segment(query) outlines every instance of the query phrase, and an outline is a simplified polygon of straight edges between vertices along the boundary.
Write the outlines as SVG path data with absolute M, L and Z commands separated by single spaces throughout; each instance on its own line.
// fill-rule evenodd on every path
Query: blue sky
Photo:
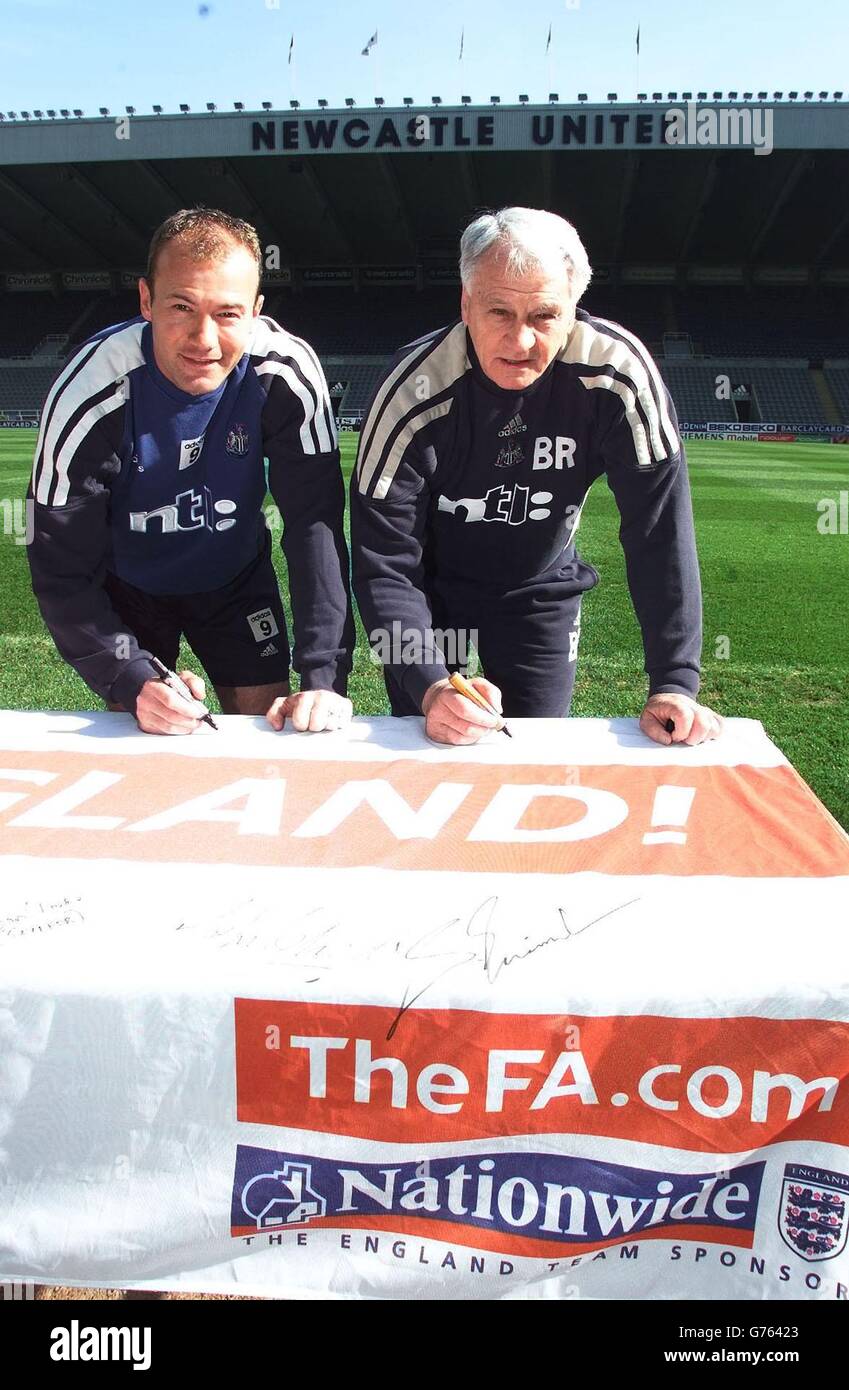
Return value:
M 130 103 L 145 112 L 155 101 L 172 111 L 181 100 L 200 110 L 208 100 L 227 110 L 237 98 L 251 108 L 266 99 L 282 105 L 294 97 L 311 106 L 320 95 L 339 106 L 349 96 L 366 105 L 378 94 L 395 105 L 407 94 L 424 103 L 437 93 L 448 104 L 465 92 L 484 104 L 494 92 L 506 103 L 525 91 L 532 100 L 546 100 L 550 89 L 571 101 L 580 89 L 596 100 L 615 90 L 624 101 L 645 90 L 849 89 L 846 62 L 849 21 L 845 0 L 678 0 L 513 0 L 361 0 L 307 5 L 283 0 L 69 0 L 4 0 L 1 47 L 3 55 L 2 110 L 80 106 L 91 115 L 103 104 L 114 113 Z M 360 52 L 375 29 L 379 41 L 367 58 Z M 290 35 L 295 34 L 294 63 L 287 63 Z M 553 29 L 550 55 L 545 54 L 549 23 Z M 634 40 L 639 24 L 641 37 L 639 61 Z M 458 60 L 462 32 L 464 36 L 462 64 Z

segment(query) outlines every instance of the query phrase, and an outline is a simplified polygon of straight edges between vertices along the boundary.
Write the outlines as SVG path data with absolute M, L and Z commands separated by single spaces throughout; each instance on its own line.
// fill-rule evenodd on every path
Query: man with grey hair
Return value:
M 401 349 L 378 386 L 365 420 L 351 493 L 354 588 L 368 636 L 381 655 L 393 714 L 424 714 L 429 737 L 451 744 L 474 743 L 500 722 L 456 691 L 448 679 L 463 657 L 445 650 L 447 634 L 473 631 L 485 675 L 472 683 L 504 717 L 560 717 L 569 713 L 577 655 L 582 594 L 598 582 L 598 572 L 581 560 L 573 540 L 591 483 L 604 473 L 618 505 L 629 588 L 642 633 L 649 689 L 639 726 L 656 742 L 696 744 L 719 735 L 722 719 L 697 701 L 701 639 L 701 594 L 686 465 L 672 402 L 645 345 L 622 327 L 576 308 L 592 276 L 587 254 L 574 227 L 551 212 L 514 207 L 476 217 L 461 238 L 462 320 Z

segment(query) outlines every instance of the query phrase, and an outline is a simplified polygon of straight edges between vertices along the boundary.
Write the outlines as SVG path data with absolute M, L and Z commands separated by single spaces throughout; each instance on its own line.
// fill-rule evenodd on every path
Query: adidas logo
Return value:
M 502 429 L 498 431 L 498 437 L 507 438 L 526 431 L 527 427 L 521 420 L 521 415 L 517 413 Z
M 261 650 L 260 655 L 262 657 L 278 654 L 278 647 L 271 641 Z

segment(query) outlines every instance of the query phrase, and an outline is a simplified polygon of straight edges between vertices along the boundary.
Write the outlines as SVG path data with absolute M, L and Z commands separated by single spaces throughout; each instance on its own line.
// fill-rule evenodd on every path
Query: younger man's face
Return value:
M 224 257 L 199 262 L 181 250 L 178 238 L 164 246 L 157 259 L 153 294 L 145 278 L 139 281 L 141 313 L 152 325 L 154 355 L 158 368 L 178 389 L 193 395 L 203 395 L 218 389 L 246 351 L 263 301 L 257 294 L 257 264 L 247 249 L 235 241 Z

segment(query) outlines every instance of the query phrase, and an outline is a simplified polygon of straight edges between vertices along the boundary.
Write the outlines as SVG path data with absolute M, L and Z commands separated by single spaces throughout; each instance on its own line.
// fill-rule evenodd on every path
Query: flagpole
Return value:
M 552 39 L 553 27 L 550 21 L 546 47 L 546 51 L 549 85 L 548 90 L 549 94 L 553 89 L 553 70 L 552 47 Z

